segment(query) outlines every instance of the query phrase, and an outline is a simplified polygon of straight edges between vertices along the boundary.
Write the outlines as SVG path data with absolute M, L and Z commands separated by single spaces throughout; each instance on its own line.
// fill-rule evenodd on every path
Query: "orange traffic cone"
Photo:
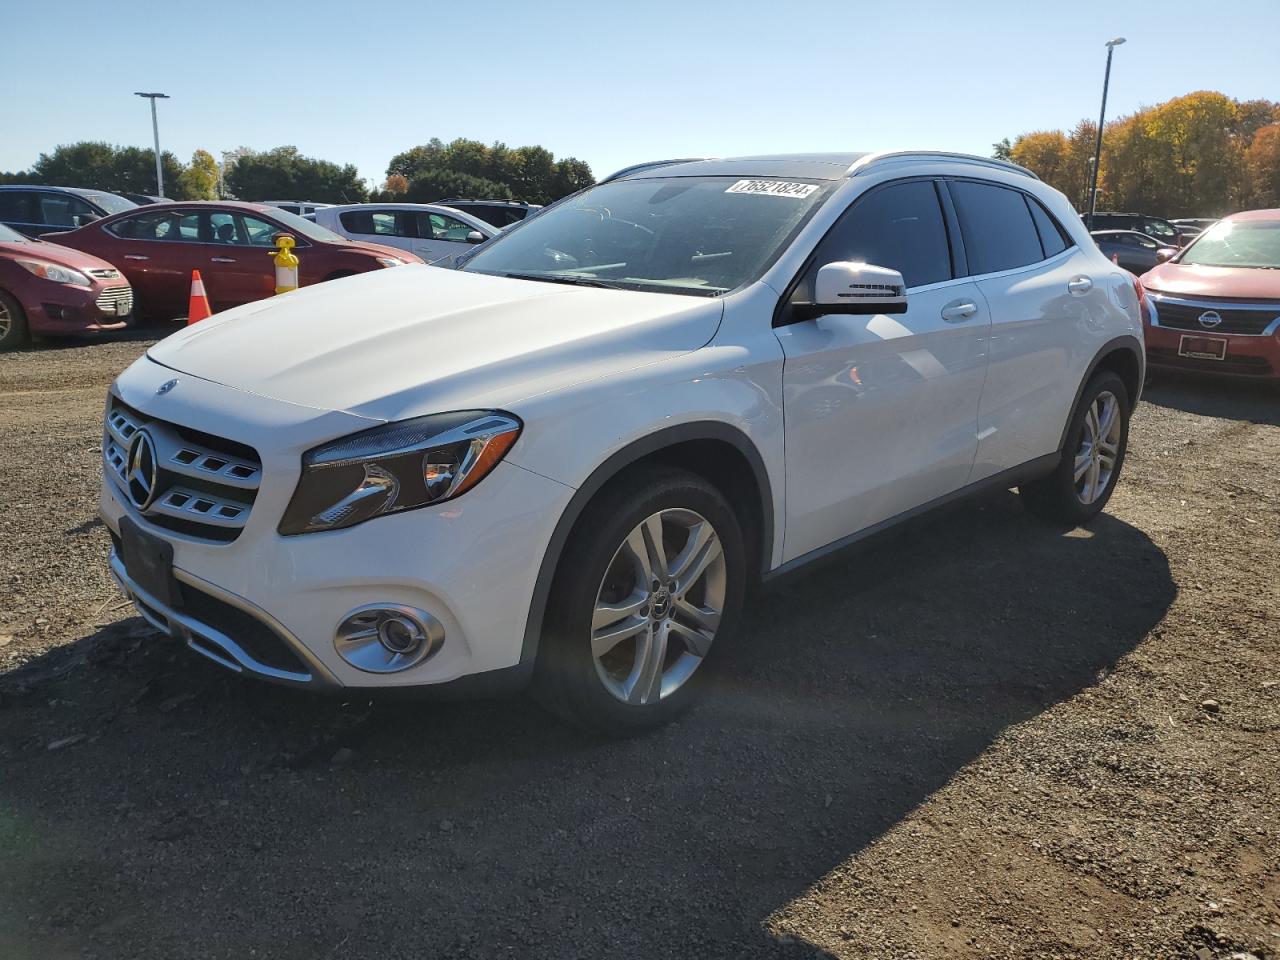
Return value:
M 200 271 L 197 269 L 192 271 L 192 278 L 187 325 L 192 325 L 210 316 L 212 313 L 201 276 Z

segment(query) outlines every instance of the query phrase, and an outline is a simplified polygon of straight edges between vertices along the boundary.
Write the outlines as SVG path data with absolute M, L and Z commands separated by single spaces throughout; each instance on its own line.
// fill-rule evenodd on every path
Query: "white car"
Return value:
M 332 206 L 331 204 L 305 201 L 275 200 L 271 201 L 261 201 L 264 205 L 276 207 L 299 216 L 311 217 L 319 210 Z
M 690 702 L 715 656 L 731 657 L 745 590 L 963 493 L 1017 485 L 1031 510 L 1061 523 L 1085 523 L 1102 509 L 1118 480 L 1144 369 L 1140 298 L 1134 279 L 1100 254 L 1064 196 L 1013 164 L 952 154 L 907 152 L 726 159 L 644 166 L 568 198 L 481 246 L 458 271 L 413 266 L 361 275 L 230 310 L 166 338 L 119 376 L 107 400 L 101 511 L 114 539 L 110 568 L 146 618 L 210 659 L 240 673 L 311 688 L 533 689 L 553 709 L 611 734 L 627 734 L 667 720 Z
M 440 205 L 408 203 L 372 203 L 329 207 L 316 212 L 315 222 L 350 239 L 395 246 L 412 252 L 428 262 L 450 260 L 468 251 L 470 246 L 482 243 L 499 233 L 498 228 L 472 215 Z

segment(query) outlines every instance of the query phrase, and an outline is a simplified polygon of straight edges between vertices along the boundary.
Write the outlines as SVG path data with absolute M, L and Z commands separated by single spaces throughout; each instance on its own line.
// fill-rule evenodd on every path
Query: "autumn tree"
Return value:
M 207 151 L 199 149 L 193 153 L 191 161 L 179 178 L 179 188 L 177 192 L 180 199 L 195 200 L 216 199 L 220 172 L 217 160 Z
M 1248 205 L 1257 208 L 1280 208 L 1280 123 L 1273 123 L 1257 130 L 1244 156 L 1247 198 Z

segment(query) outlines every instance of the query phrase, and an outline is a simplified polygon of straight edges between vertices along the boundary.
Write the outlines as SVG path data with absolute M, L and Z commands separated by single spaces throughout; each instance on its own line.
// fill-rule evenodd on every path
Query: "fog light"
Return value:
M 369 605 L 350 612 L 338 626 L 334 640 L 335 648 L 344 661 L 362 671 L 374 673 L 397 672 L 419 664 L 437 652 L 445 640 L 444 626 L 431 614 L 413 607 L 397 605 Z

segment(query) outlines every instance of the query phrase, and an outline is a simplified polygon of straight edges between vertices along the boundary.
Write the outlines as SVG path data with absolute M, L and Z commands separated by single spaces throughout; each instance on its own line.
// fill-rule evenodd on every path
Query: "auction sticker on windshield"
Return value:
M 818 185 L 796 182 L 789 182 L 765 180 L 744 179 L 738 181 L 724 192 L 731 194 L 752 194 L 789 197 L 800 199 L 805 198 L 819 189 Z

